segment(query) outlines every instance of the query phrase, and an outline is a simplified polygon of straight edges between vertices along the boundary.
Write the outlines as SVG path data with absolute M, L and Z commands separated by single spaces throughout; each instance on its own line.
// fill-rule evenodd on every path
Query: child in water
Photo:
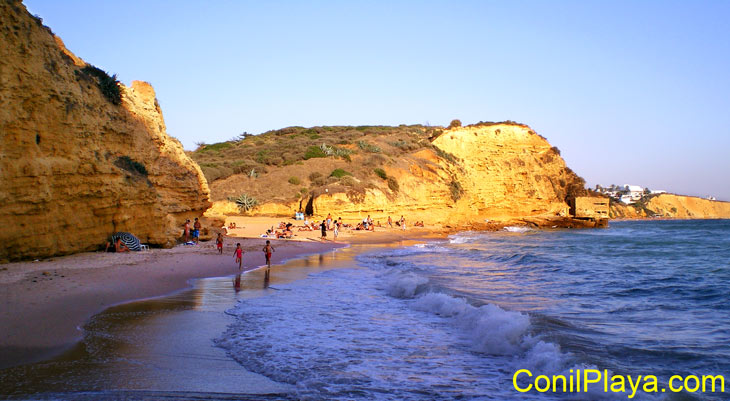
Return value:
M 265 253 L 266 263 L 269 269 L 271 266 L 271 260 L 272 252 L 275 251 L 274 247 L 270 245 L 270 241 L 268 240 L 267 240 L 265 245 L 262 250 Z
M 237 243 L 236 248 L 234 252 L 235 259 L 235 263 L 238 263 L 240 271 L 242 268 L 242 255 L 244 251 L 243 250 L 240 243 Z

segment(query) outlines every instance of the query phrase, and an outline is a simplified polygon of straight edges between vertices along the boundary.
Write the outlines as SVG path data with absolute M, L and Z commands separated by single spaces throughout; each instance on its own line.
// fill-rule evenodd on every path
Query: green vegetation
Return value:
M 229 148 L 233 146 L 231 143 L 227 142 L 220 142 L 222 143 L 218 143 L 210 145 L 202 144 L 198 151 L 202 152 L 213 151 L 221 151 L 221 150 Z
M 395 193 L 399 192 L 399 184 L 397 180 L 393 177 L 389 177 L 387 180 L 387 182 L 389 189 Z
M 448 127 L 450 129 L 458 127 L 461 127 L 462 125 L 461 121 L 457 119 L 453 119 L 455 120 L 452 120 Z
M 87 65 L 81 69 L 81 72 L 87 76 L 93 77 L 96 81 L 103 95 L 113 104 L 117 105 L 121 104 L 122 97 L 120 85 L 116 74 L 111 76 L 106 72 L 92 65 Z
M 346 176 L 350 176 L 353 175 L 349 172 L 339 168 L 337 168 L 331 172 L 330 177 L 342 178 L 342 177 Z
M 437 155 L 441 158 L 446 160 L 452 164 L 457 164 L 459 163 L 459 159 L 451 153 L 444 151 L 439 148 L 433 145 L 433 149 Z
M 318 146 L 309 146 L 309 147 L 307 151 L 303 157 L 306 160 L 313 158 L 320 158 L 327 157 L 327 154 Z
M 213 200 L 225 200 L 229 195 L 244 192 L 249 196 L 269 201 L 286 202 L 308 199 L 326 191 L 332 193 L 345 192 L 349 198 L 361 199 L 368 189 L 379 188 L 392 194 L 400 191 L 399 182 L 385 171 L 406 169 L 415 164 L 426 170 L 442 169 L 430 157 L 413 156 L 414 152 L 428 150 L 456 166 L 461 162 L 457 158 L 434 147 L 430 142 L 443 132 L 444 128 L 418 125 L 402 125 L 397 127 L 376 126 L 289 127 L 256 135 L 242 134 L 228 141 L 212 144 L 199 143 L 197 150 L 188 153 L 192 159 L 198 163 L 210 186 Z
M 359 148 L 364 151 L 371 153 L 379 153 L 382 151 L 380 147 L 371 144 L 362 140 L 357 142 Z
M 453 178 L 449 185 L 450 193 L 451 193 L 451 197 L 454 202 L 458 201 L 461 197 L 463 195 L 464 191 L 460 183 L 454 179 Z
M 235 198 L 231 199 L 230 200 L 236 203 L 241 211 L 249 211 L 255 208 L 260 203 L 257 199 L 244 193 Z

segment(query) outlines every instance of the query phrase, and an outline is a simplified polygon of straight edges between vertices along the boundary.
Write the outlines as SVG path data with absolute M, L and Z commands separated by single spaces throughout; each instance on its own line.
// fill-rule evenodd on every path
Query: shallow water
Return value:
M 613 222 L 609 229 L 542 231 L 514 230 L 496 233 L 462 233 L 443 240 L 397 248 L 379 249 L 359 255 L 349 268 L 324 271 L 281 287 L 275 294 L 242 301 L 228 313 L 238 318 L 217 341 L 241 365 L 273 379 L 296 387 L 296 397 L 305 399 L 628 399 L 628 394 L 604 394 L 600 385 L 585 393 L 517 393 L 512 385 L 512 376 L 517 369 L 529 369 L 537 374 L 568 374 L 571 369 L 594 368 L 624 375 L 656 375 L 663 386 L 671 375 L 729 374 L 730 370 L 730 320 L 726 295 L 730 280 L 730 222 L 724 221 Z M 634 399 L 726 399 L 728 394 L 647 394 L 639 392 Z
M 567 374 L 572 369 L 591 367 L 619 374 L 655 374 L 663 385 L 671 374 L 730 374 L 730 318 L 724 296 L 730 282 L 730 221 L 660 221 L 612 223 L 609 229 L 541 231 L 515 229 L 494 233 L 469 232 L 426 243 L 407 242 L 388 246 L 360 246 L 309 257 L 273 268 L 268 280 L 261 269 L 236 277 L 199 280 L 194 289 L 158 299 L 120 305 L 94 317 L 85 327 L 84 341 L 64 356 L 46 362 L 0 371 L 0 393 L 7 398 L 68 399 L 370 399 L 381 400 L 628 399 L 628 394 L 606 394 L 591 387 L 590 393 L 517 393 L 511 383 L 516 369 L 529 369 L 538 374 Z M 729 399 L 728 394 L 644 394 L 640 392 L 632 399 L 667 400 Z

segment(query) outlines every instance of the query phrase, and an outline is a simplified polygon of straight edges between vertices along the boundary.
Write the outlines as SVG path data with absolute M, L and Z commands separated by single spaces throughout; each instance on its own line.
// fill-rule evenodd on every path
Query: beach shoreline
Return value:
M 194 279 L 229 276 L 254 269 L 264 264 L 264 257 L 261 251 L 264 240 L 229 237 L 224 240 L 224 253 L 219 255 L 212 241 L 194 246 L 180 246 L 170 249 L 156 249 L 144 252 L 124 253 L 86 253 L 48 259 L 43 261 L 5 264 L 0 272 L 0 304 L 5 305 L 0 312 L 0 325 L 2 332 L 0 339 L 0 369 L 49 359 L 70 348 L 81 340 L 83 335 L 82 326 L 93 316 L 110 307 L 120 304 L 165 296 L 190 288 Z M 273 241 L 277 249 L 274 259 L 276 263 L 345 246 L 344 244 L 286 241 Z M 233 250 L 239 241 L 244 249 L 243 267 L 240 271 L 233 258 Z
M 205 278 L 227 277 L 261 267 L 266 263 L 261 249 L 268 238 L 260 238 L 260 227 L 272 225 L 282 219 L 272 218 L 251 218 L 235 216 L 226 220 L 227 225 L 233 220 L 240 228 L 231 231 L 224 239 L 224 253 L 219 255 L 212 240 L 192 246 L 180 245 L 170 249 L 154 249 L 142 252 L 116 253 L 93 252 L 56 257 L 38 261 L 9 263 L 0 266 L 0 304 L 5 305 L 0 312 L 0 369 L 42 361 L 55 357 L 79 343 L 83 336 L 83 326 L 92 317 L 112 306 L 166 296 L 191 288 L 194 280 Z M 297 232 L 293 240 L 270 239 L 276 250 L 272 261 L 276 264 L 354 244 L 392 243 L 409 239 L 444 238 L 445 231 L 420 228 L 408 230 L 377 228 L 375 232 L 343 231 L 337 242 L 331 240 L 321 241 L 318 232 Z M 234 246 L 240 242 L 244 250 L 243 267 L 240 271 L 233 258 Z

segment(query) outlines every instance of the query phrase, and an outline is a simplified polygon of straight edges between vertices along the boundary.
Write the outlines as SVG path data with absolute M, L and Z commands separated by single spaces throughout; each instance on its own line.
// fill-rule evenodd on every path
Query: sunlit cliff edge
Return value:
M 121 96 L 117 105 L 102 92 L 99 77 L 89 73 L 86 63 L 68 51 L 60 40 L 18 1 L 2 1 L 0 5 L 0 176 L 0 221 L 4 222 L 0 235 L 0 261 L 42 257 L 98 249 L 114 231 L 131 231 L 145 243 L 171 247 L 180 233 L 180 225 L 185 218 L 201 215 L 210 205 L 208 185 L 197 164 L 186 155 L 180 143 L 167 135 L 164 120 L 153 89 L 147 82 L 134 81 L 131 87 L 120 86 Z
M 619 203 L 612 203 L 611 208 L 611 218 L 617 218 L 637 219 L 650 218 L 695 219 L 730 219 L 730 202 L 712 200 L 696 197 L 671 194 L 661 194 L 651 197 L 645 201 L 635 205 L 626 205 Z
M 506 122 L 439 128 L 416 126 L 384 127 L 316 127 L 308 129 L 295 127 L 246 138 L 226 146 L 219 144 L 201 148 L 192 156 L 206 168 L 239 158 L 238 164 L 247 165 L 237 174 L 215 179 L 211 184 L 213 206 L 206 214 L 238 214 L 240 209 L 230 200 L 240 193 L 255 197 L 262 203 L 248 214 L 290 216 L 299 210 L 321 216 L 331 213 L 335 218 L 360 219 L 367 216 L 383 221 L 390 215 L 396 221 L 403 214 L 409 222 L 422 221 L 432 226 L 485 228 L 491 224 L 514 222 L 542 225 L 552 225 L 569 218 L 568 197 L 585 194 L 584 181 L 567 167 L 558 150 L 526 125 Z M 286 149 L 305 149 L 307 142 L 298 142 L 303 135 L 318 138 L 312 143 L 321 143 L 325 150 L 331 144 L 339 153 L 347 153 L 347 157 L 325 156 L 302 159 L 296 152 L 287 152 L 287 157 L 266 166 L 259 166 L 245 155 L 258 155 L 276 146 Z M 338 177 L 333 173 L 338 170 L 347 172 L 346 176 Z M 216 152 L 220 154 L 216 160 L 212 155 Z M 257 169 L 263 172 L 249 175 Z

